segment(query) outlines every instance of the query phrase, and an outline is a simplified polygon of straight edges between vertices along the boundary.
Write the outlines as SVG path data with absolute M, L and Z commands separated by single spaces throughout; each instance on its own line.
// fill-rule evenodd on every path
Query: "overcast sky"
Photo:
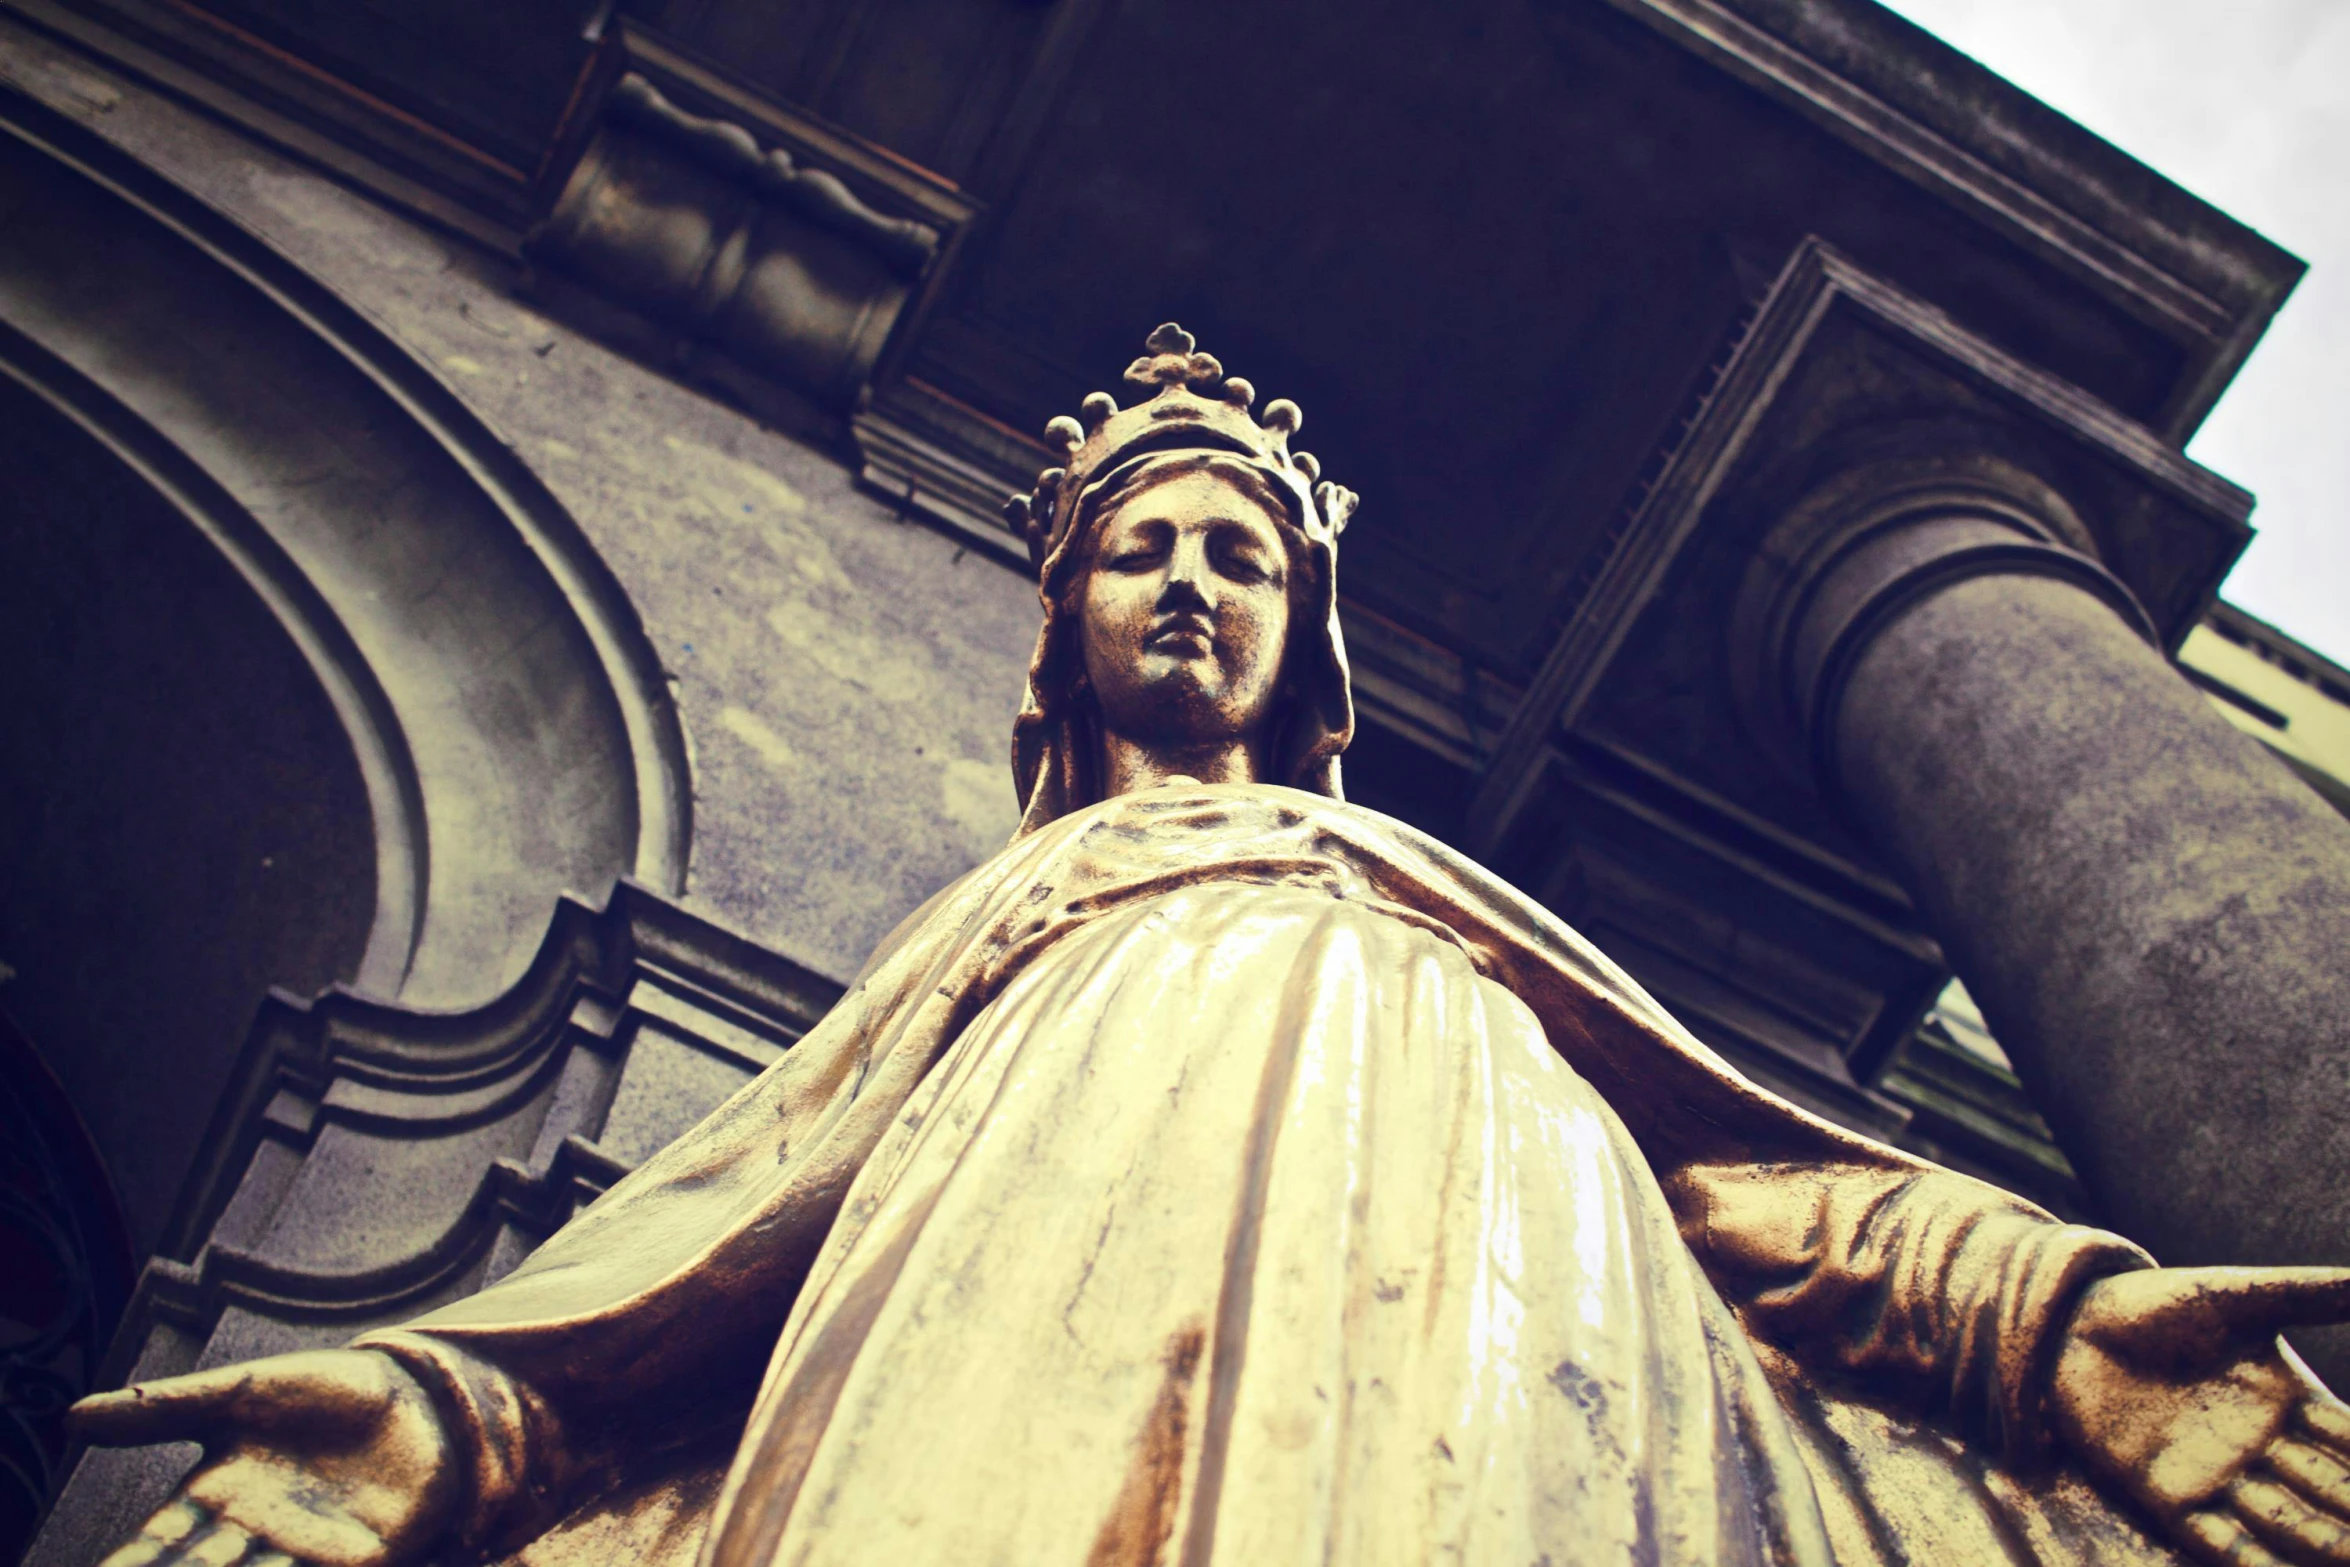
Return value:
M 2311 268 L 2189 449 L 2190 456 L 2257 493 L 2257 537 L 2223 588 L 2224 597 L 2339 661 L 2350 665 L 2350 0 L 1887 0 L 1892 7 L 2053 107 L 2300 256 Z

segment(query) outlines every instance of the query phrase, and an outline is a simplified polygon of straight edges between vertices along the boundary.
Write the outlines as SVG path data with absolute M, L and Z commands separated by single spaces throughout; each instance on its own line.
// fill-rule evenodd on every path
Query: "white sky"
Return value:
M 2130 154 L 2297 254 L 2311 267 L 2188 451 L 2195 459 L 2257 493 L 2257 537 L 2223 588 L 2224 597 L 2340 662 L 2350 664 L 2350 0 L 1885 0 L 1896 10 Z

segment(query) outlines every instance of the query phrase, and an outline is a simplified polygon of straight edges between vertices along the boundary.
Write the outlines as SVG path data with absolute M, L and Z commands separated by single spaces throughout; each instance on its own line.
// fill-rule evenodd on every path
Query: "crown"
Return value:
M 1289 399 L 1274 400 L 1258 415 L 1250 413 L 1256 394 L 1251 382 L 1225 373 L 1215 356 L 1197 351 L 1195 337 L 1175 323 L 1165 323 L 1148 335 L 1145 352 L 1123 372 L 1127 386 L 1150 393 L 1148 400 L 1123 410 L 1109 394 L 1096 391 L 1082 400 L 1078 417 L 1055 416 L 1044 429 L 1045 444 L 1061 454 L 1061 464 L 1042 471 L 1031 494 L 1010 497 L 1003 509 L 1007 524 L 1027 542 L 1033 564 L 1040 572 L 1068 541 L 1083 495 L 1098 482 L 1143 457 L 1172 452 L 1228 452 L 1262 471 L 1292 501 L 1293 520 L 1312 540 L 1332 549 L 1359 501 L 1354 492 L 1321 479 L 1319 462 L 1310 452 L 1291 451 L 1289 443 L 1302 425 L 1302 411 Z

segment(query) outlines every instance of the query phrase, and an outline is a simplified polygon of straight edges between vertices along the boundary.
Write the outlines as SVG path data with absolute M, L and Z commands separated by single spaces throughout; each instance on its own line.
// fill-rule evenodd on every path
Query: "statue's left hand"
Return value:
M 204 1443 L 204 1457 L 173 1498 L 101 1567 L 407 1567 L 428 1557 L 445 1532 L 460 1500 L 456 1458 L 428 1390 L 393 1358 L 376 1350 L 300 1351 L 141 1384 L 84 1399 L 70 1413 L 75 1433 L 102 1446 L 186 1440 Z
M 2350 1269 L 2152 1269 L 2105 1278 L 2085 1292 L 2058 1352 L 2048 1395 L 2052 1425 L 2100 1480 L 2140 1501 L 2195 1557 L 2228 1567 L 2286 1567 L 2290 1564 L 2350 1564 L 2350 1408 L 2319 1385 L 2277 1339 L 2281 1328 L 2350 1321 Z

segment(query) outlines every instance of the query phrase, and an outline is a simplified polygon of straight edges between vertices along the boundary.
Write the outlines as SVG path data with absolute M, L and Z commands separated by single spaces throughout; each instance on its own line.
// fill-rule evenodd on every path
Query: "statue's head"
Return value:
M 1347 668 L 1335 611 L 1335 545 L 1357 502 L 1353 493 L 1321 479 L 1316 459 L 1287 445 L 1303 418 L 1285 399 L 1253 415 L 1254 389 L 1195 348 L 1191 335 L 1171 324 L 1158 328 L 1124 378 L 1151 397 L 1128 410 L 1098 391 L 1083 401 L 1080 419 L 1056 417 L 1045 432 L 1065 461 L 1041 474 L 1034 492 L 1007 503 L 1007 520 L 1025 537 L 1038 572 L 1045 616 L 1014 741 L 1015 776 L 1024 802 L 1023 834 L 1098 798 L 1102 729 L 1184 750 L 1242 739 L 1265 758 L 1268 779 L 1339 798 L 1339 755 L 1353 734 Z

